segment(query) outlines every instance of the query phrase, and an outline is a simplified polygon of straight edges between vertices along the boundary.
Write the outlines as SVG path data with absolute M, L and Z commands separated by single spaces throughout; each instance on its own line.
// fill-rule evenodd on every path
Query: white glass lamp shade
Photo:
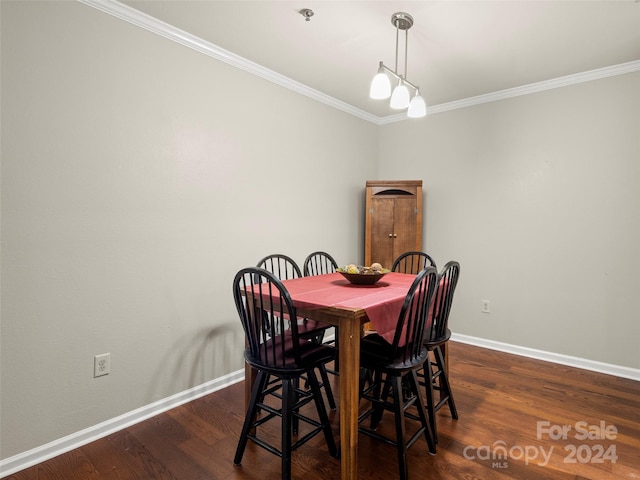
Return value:
M 420 95 L 418 91 L 415 96 L 411 99 L 407 113 L 408 117 L 413 118 L 418 118 L 426 116 L 426 104 L 424 100 Z
M 391 84 L 388 76 L 381 67 L 372 81 L 370 89 L 370 97 L 373 99 L 386 99 L 390 97 L 391 93 Z
M 401 81 L 394 89 L 391 97 L 390 106 L 393 109 L 404 109 L 408 107 L 410 102 L 410 97 L 408 89 Z

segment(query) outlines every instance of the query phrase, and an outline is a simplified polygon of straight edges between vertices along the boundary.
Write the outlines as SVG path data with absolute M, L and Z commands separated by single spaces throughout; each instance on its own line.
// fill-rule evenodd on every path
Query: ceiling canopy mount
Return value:
M 412 16 L 407 13 L 403 12 L 398 12 L 393 14 L 391 18 L 391 22 L 397 29 L 402 30 L 406 30 L 410 29 L 413 25 L 414 21 Z

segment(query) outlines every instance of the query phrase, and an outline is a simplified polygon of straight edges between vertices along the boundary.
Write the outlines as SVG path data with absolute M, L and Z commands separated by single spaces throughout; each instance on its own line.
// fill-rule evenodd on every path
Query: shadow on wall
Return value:
M 154 401 L 176 394 L 216 379 L 244 367 L 243 347 L 244 336 L 240 327 L 236 322 L 221 325 L 211 329 L 203 329 L 177 340 L 167 353 L 165 359 L 155 370 L 150 386 L 149 397 Z

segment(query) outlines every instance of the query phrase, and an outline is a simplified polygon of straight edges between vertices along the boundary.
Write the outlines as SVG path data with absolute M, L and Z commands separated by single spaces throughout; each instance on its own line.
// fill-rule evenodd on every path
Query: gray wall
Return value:
M 441 264 L 453 258 L 461 262 L 461 277 L 451 321 L 456 333 L 633 368 L 640 368 L 640 183 L 640 73 L 632 73 L 426 117 L 422 120 L 384 126 L 380 134 L 380 177 L 423 178 L 426 201 L 425 247 Z M 481 300 L 491 300 L 491 314 L 481 313 Z M 403 155 L 396 155 L 401 143 Z
M 277 250 L 301 262 L 312 250 L 327 249 L 342 263 L 362 257 L 363 228 L 358 219 L 363 208 L 363 185 L 377 174 L 377 127 L 226 65 L 77 2 L 2 2 L 2 210 L 1 455 L 3 459 L 88 427 L 243 367 L 243 342 L 230 291 L 234 272 Z M 93 379 L 93 355 L 111 352 L 111 375 Z
M 379 127 L 315 102 L 75 2 L 1 2 L 2 254 L 0 459 L 10 457 L 242 368 L 242 340 L 230 293 L 231 278 L 238 269 L 273 251 L 284 251 L 300 261 L 314 248 L 330 250 L 341 263 L 362 258 L 363 187 L 366 179 L 424 179 L 426 202 L 425 246 L 442 263 L 453 257 L 462 263 L 462 277 L 452 321 L 458 333 L 638 368 L 638 271 L 640 263 L 638 111 L 638 73 Z M 93 379 L 93 355 L 111 352 L 111 375 Z M 480 314 L 480 299 L 491 299 L 492 314 Z

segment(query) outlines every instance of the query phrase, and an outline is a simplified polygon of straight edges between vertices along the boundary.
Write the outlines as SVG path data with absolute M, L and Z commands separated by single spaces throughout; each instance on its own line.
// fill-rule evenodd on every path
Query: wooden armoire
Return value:
M 370 180 L 366 182 L 365 216 L 365 257 L 364 264 L 368 266 L 375 262 L 379 263 L 385 268 L 391 268 L 394 260 L 401 254 L 407 251 L 422 251 L 422 180 L 402 180 L 392 181 Z

